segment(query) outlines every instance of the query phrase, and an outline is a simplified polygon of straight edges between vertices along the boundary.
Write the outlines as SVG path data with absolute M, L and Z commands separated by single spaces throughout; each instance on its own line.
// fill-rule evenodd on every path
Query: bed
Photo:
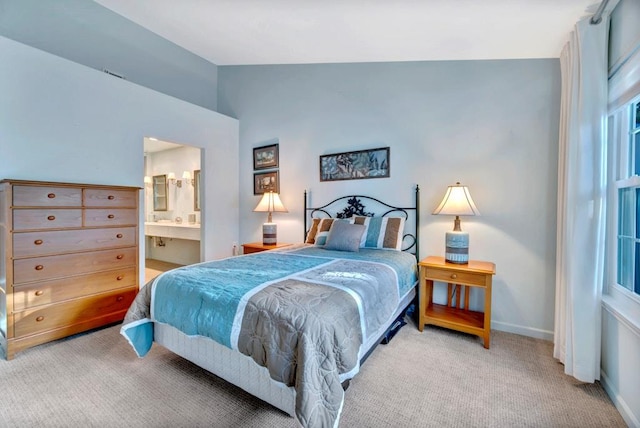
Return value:
M 379 342 L 386 343 L 404 322 L 403 318 L 416 296 L 416 256 L 418 248 L 419 190 L 416 186 L 414 206 L 406 208 L 390 205 L 375 198 L 359 195 L 343 196 L 317 208 L 308 205 L 309 194 L 304 193 L 304 243 L 269 251 L 196 264 L 165 272 L 142 288 L 126 315 L 121 332 L 141 358 L 147 353 L 154 342 L 187 359 L 293 416 L 305 427 L 337 426 L 343 406 L 346 386 Z

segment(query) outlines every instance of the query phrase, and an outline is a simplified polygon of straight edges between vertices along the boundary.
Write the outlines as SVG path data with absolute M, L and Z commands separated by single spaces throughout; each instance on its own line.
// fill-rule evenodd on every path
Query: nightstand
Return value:
M 252 243 L 248 243 L 242 244 L 243 250 L 243 254 L 248 254 L 265 251 L 288 246 L 293 245 L 289 243 L 279 243 L 272 245 L 266 245 L 261 242 L 254 242 Z
M 489 349 L 490 345 L 491 311 L 491 297 L 492 277 L 495 273 L 495 264 L 491 262 L 470 260 L 468 264 L 447 263 L 443 257 L 430 256 L 419 262 L 419 313 L 418 328 L 422 332 L 425 324 L 431 324 L 479 336 L 484 339 L 484 347 Z M 484 312 L 469 311 L 469 287 L 476 287 L 484 289 Z M 433 303 L 433 295 L 434 281 L 447 283 L 447 305 Z M 460 295 L 464 288 L 464 297 Z

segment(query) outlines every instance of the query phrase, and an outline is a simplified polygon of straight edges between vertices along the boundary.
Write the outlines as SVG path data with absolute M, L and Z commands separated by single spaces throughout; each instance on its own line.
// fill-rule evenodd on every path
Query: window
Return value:
M 640 296 L 640 98 L 620 112 L 618 116 L 620 127 L 617 155 L 617 178 L 616 182 L 617 194 L 617 248 L 616 281 L 618 285 Z

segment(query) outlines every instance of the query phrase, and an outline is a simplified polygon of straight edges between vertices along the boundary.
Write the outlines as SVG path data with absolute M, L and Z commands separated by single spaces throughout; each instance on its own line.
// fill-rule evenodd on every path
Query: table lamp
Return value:
M 272 222 L 272 212 L 288 212 L 282 203 L 277 193 L 269 191 L 270 192 L 265 192 L 260 202 L 253 211 L 256 212 L 268 212 L 268 217 L 267 222 L 263 224 L 263 245 L 276 245 L 277 241 L 277 225 Z
M 446 232 L 446 239 L 445 260 L 450 263 L 465 264 L 469 261 L 468 251 L 469 243 L 469 234 L 461 230 L 460 220 L 459 216 L 464 215 L 474 216 L 480 214 L 472 199 L 467 187 L 457 182 L 455 185 L 449 186 L 442 201 L 433 213 L 435 215 L 455 215 L 454 227 L 453 231 Z

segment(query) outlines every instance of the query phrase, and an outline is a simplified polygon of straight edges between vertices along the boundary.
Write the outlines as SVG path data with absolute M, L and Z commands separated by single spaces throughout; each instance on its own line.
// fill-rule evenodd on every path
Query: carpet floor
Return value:
M 389 345 L 380 345 L 365 363 L 347 391 L 340 427 L 626 427 L 624 421 L 599 383 L 584 384 L 564 374 L 562 365 L 552 358 L 552 346 L 550 342 L 497 331 L 492 332 L 491 350 L 484 349 L 479 338 L 430 326 L 421 333 L 410 323 L 402 329 Z M 0 426 L 5 427 L 275 427 L 296 427 L 297 423 L 291 417 L 163 348 L 155 345 L 145 358 L 139 360 L 119 332 L 119 324 L 21 351 L 12 361 L 0 360 Z

